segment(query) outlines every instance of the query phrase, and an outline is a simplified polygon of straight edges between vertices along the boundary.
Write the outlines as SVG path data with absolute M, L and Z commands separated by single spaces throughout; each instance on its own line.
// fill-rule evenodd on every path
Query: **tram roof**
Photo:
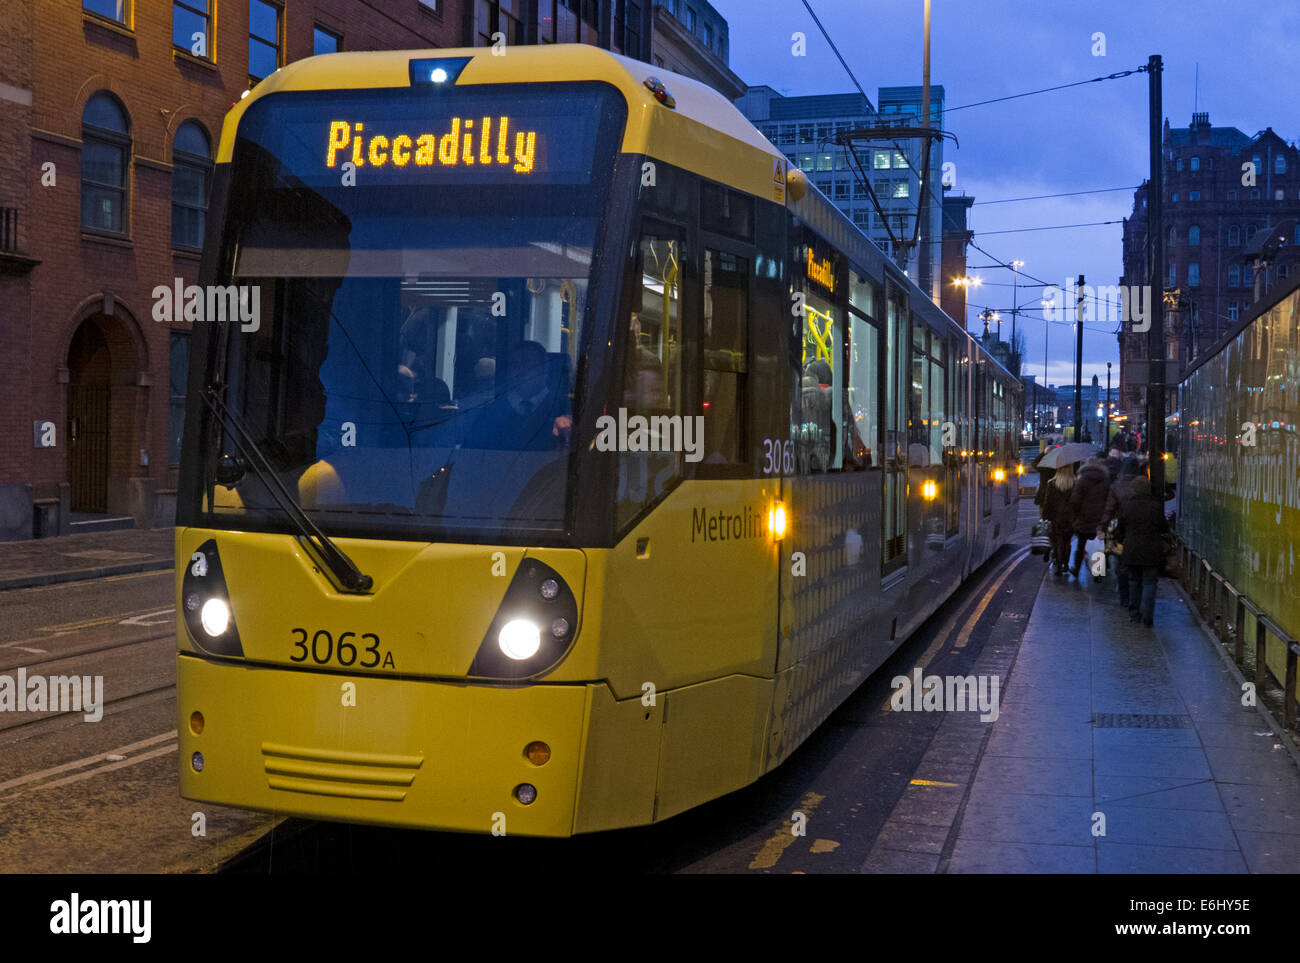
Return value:
M 773 165 L 778 161 L 783 175 L 787 160 L 722 94 L 693 79 L 588 44 L 512 45 L 494 55 L 491 47 L 355 52 L 320 55 L 289 63 L 259 83 L 250 94 L 233 106 L 224 123 L 217 159 L 219 164 L 229 162 L 233 149 L 234 131 L 245 109 L 262 97 L 282 91 L 302 91 L 410 88 L 410 61 L 469 58 L 454 86 L 594 81 L 609 83 L 623 93 L 628 106 L 628 120 L 621 151 L 648 155 L 758 196 L 781 202 L 784 198 L 784 177 L 777 183 Z M 643 82 L 652 77 L 660 79 L 675 100 L 675 109 L 659 103 Z

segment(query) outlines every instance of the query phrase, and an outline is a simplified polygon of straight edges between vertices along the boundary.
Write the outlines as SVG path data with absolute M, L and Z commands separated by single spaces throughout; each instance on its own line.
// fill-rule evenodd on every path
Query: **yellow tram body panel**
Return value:
M 855 479 L 684 480 L 611 547 L 551 548 L 339 537 L 338 546 L 375 580 L 372 595 L 340 592 L 300 539 L 284 534 L 178 527 L 177 612 L 183 614 L 185 566 L 203 544 L 215 542 L 242 655 L 218 657 L 197 647 L 182 614 L 177 620 L 181 793 L 187 798 L 313 818 L 464 831 L 556 836 L 652 823 L 744 786 L 780 763 L 893 646 L 894 628 L 879 637 L 845 635 L 870 603 L 862 558 L 879 557 L 879 532 L 851 552 L 845 535 L 878 526 L 879 482 L 867 492 L 864 472 Z M 408 88 L 411 59 L 471 57 L 456 85 L 602 81 L 620 90 L 629 106 L 620 153 L 670 164 L 766 200 L 785 203 L 785 160 L 730 103 L 706 86 L 584 44 L 565 48 L 510 47 L 502 57 L 483 49 L 331 54 L 290 64 L 263 81 L 228 114 L 221 137 L 217 163 L 230 163 L 242 113 L 258 98 L 277 91 Z M 534 679 L 510 684 L 471 677 L 471 667 L 518 568 L 531 558 L 559 571 L 577 601 L 576 637 L 559 662 Z M 367 668 L 294 658 L 297 630 L 310 639 L 321 630 L 372 635 L 385 659 Z M 298 496 L 306 507 L 337 480 L 323 461 L 301 477 Z M 910 602 L 916 620 L 938 607 L 948 584 L 937 577 Z M 661 74 L 677 106 L 660 105 L 642 80 Z M 779 503 L 789 512 L 784 539 L 769 532 L 768 512 Z M 239 496 L 217 486 L 209 512 L 240 508 Z M 549 745 L 550 759 L 538 766 L 524 752 L 533 741 Z M 809 576 L 791 574 L 791 553 L 809 552 Z M 537 801 L 523 806 L 513 795 L 523 782 L 537 787 Z M 955 547 L 943 561 L 956 579 L 967 562 Z

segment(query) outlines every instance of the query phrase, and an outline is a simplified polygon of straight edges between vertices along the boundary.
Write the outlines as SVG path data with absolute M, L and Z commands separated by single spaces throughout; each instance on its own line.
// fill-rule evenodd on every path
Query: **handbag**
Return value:
M 1032 525 L 1030 545 L 1032 554 L 1048 554 L 1051 550 L 1051 532 L 1052 526 L 1050 520 L 1041 519 Z
M 1115 540 L 1114 533 L 1118 524 L 1118 518 L 1113 518 L 1109 523 L 1106 530 L 1105 539 L 1105 549 L 1106 553 L 1118 556 L 1122 554 L 1123 550 L 1123 545 Z

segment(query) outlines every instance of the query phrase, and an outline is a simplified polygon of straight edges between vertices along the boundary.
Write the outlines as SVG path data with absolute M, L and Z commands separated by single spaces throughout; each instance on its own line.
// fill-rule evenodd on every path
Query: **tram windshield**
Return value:
M 331 534 L 387 533 L 395 537 L 482 537 L 564 530 L 574 416 L 599 228 L 625 108 L 613 89 L 592 83 L 428 91 L 416 89 L 272 94 L 252 104 L 241 122 L 232 160 L 230 197 L 220 256 L 220 284 L 237 288 L 240 311 L 211 370 L 225 402 L 313 522 Z M 239 446 L 214 418 L 207 420 L 203 509 L 222 524 L 275 525 L 280 515 L 262 477 L 238 469 Z

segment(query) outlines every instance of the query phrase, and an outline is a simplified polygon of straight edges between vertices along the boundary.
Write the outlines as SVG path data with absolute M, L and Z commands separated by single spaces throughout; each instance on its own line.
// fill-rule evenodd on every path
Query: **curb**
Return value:
M 158 571 L 174 568 L 174 559 L 168 558 L 108 566 L 92 569 L 80 569 L 26 576 L 18 576 L 0 580 L 0 592 L 18 589 L 84 581 L 90 581 L 108 577 L 150 571 Z

